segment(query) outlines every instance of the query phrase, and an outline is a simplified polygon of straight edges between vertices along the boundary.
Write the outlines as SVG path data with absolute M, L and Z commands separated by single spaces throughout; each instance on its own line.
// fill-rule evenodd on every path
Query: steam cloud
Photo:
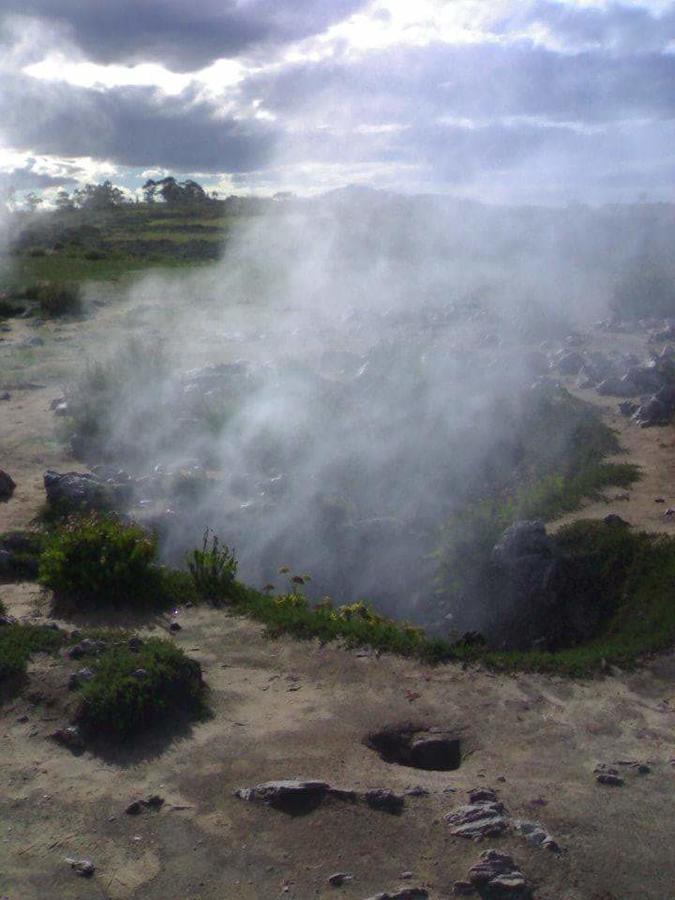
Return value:
M 455 507 L 483 491 L 503 445 L 517 436 L 533 380 L 546 368 L 543 355 L 529 349 L 543 339 L 566 334 L 570 322 L 599 317 L 605 309 L 635 238 L 631 233 L 610 252 L 619 212 L 502 209 L 436 198 L 404 198 L 372 191 L 345 190 L 322 198 L 283 205 L 232 234 L 219 266 L 185 277 L 150 276 L 132 288 L 135 323 L 150 355 L 160 346 L 167 362 L 160 374 L 137 372 L 133 388 L 111 398 L 108 410 L 109 456 L 146 478 L 141 513 L 160 523 L 165 558 L 178 563 L 208 525 L 237 550 L 242 578 L 259 586 L 271 581 L 282 589 L 278 566 L 312 574 L 312 596 L 330 595 L 342 602 L 365 598 L 387 613 L 434 624 L 434 551 L 444 522 Z

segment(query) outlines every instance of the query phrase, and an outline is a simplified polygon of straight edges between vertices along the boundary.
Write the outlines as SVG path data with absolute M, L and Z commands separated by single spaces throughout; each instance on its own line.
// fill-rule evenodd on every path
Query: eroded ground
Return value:
M 617 672 L 585 683 L 534 675 L 500 676 L 457 666 L 430 668 L 414 662 L 286 639 L 268 640 L 259 626 L 214 609 L 187 609 L 177 613 L 182 629 L 173 639 L 202 664 L 211 692 L 213 719 L 177 733 L 158 733 L 117 753 L 74 755 L 46 737 L 66 718 L 66 672 L 61 661 L 42 657 L 31 664 L 28 688 L 3 703 L 0 740 L 0 896 L 17 900 L 36 898 L 204 898 L 343 897 L 357 900 L 407 884 L 427 887 L 431 897 L 446 897 L 488 845 L 509 850 L 529 877 L 540 900 L 666 900 L 674 895 L 675 859 L 672 855 L 675 717 L 675 656 L 660 656 L 635 673 Z M 43 325 L 45 344 L 21 359 L 12 350 L 4 360 L 0 388 L 10 388 L 11 400 L 0 403 L 0 465 L 10 471 L 18 485 L 13 499 L 0 506 L 0 531 L 28 525 L 43 501 L 43 469 L 74 467 L 62 449 L 48 403 L 61 393 L 63 376 L 85 351 L 96 353 L 131 310 L 104 308 L 87 324 Z M 588 506 L 585 515 L 617 513 L 642 528 L 671 530 L 658 497 L 675 506 L 673 428 L 638 429 L 619 417 L 612 419 L 630 459 L 643 466 L 643 478 L 629 491 L 610 490 L 611 502 Z M 419 784 L 430 794 L 408 797 L 400 817 L 347 803 L 328 803 L 304 816 L 294 817 L 236 799 L 234 789 L 273 778 L 320 778 L 342 787 L 405 790 Z M 462 768 L 450 773 L 421 771 L 386 763 L 361 743 L 365 734 L 380 725 L 409 720 L 439 726 L 463 738 Z M 512 834 L 477 844 L 452 835 L 442 816 L 466 800 L 465 790 L 483 785 L 495 788 L 513 816 L 541 822 L 566 850 L 558 855 L 531 846 Z M 48 604 L 35 586 L 1 585 L 0 595 L 14 615 L 46 621 Z M 602 787 L 594 778 L 597 763 L 646 762 L 651 773 L 640 776 L 627 766 L 623 788 Z M 130 801 L 152 794 L 166 800 L 160 812 L 124 813 Z M 86 857 L 97 865 L 93 879 L 79 878 L 63 860 Z M 354 879 L 338 889 L 327 885 L 328 876 L 337 871 L 351 872 Z M 164 635 L 169 619 L 158 618 L 143 627 Z M 12 340 L 36 332 L 22 323 L 13 323 Z

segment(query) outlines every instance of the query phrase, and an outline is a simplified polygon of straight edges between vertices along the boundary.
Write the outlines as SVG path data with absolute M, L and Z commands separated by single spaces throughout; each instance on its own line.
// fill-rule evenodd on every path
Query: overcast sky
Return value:
M 497 202 L 613 202 L 639 199 L 675 199 L 675 3 L 656 0 L 195 0 L 0 0 L 0 188 L 11 184 L 19 190 L 69 188 L 79 181 L 109 179 L 133 190 L 148 176 L 191 176 L 224 194 L 289 190 L 308 193 L 354 183 L 404 191 L 459 194 Z

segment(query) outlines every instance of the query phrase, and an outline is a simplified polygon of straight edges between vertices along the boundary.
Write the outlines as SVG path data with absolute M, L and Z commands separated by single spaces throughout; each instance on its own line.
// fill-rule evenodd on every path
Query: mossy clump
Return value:
M 160 567 L 156 563 L 156 540 L 138 525 L 125 522 L 113 515 L 91 515 L 71 518 L 47 537 L 39 561 L 39 581 L 45 586 L 53 590 L 56 598 L 81 609 L 97 607 L 116 607 L 124 605 L 146 607 L 157 605 L 162 601 L 162 576 Z
M 142 642 L 136 641 L 113 647 L 91 662 L 95 677 L 79 686 L 81 698 L 76 717 L 77 724 L 93 735 L 102 735 L 118 740 L 124 740 L 143 731 L 148 726 L 170 718 L 201 718 L 207 713 L 206 688 L 202 676 L 200 664 L 187 656 L 171 642 L 154 638 Z

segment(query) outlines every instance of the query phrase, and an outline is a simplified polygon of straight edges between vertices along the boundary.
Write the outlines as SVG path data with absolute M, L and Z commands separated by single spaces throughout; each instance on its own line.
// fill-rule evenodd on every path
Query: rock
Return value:
M 625 520 L 617 514 L 609 514 L 603 518 L 604 524 L 613 527 L 631 528 L 630 523 Z
M 133 677 L 140 680 L 145 680 L 148 676 L 148 671 L 142 668 L 138 668 L 138 669 L 131 673 Z
M 0 401 L 7 401 L 11 400 L 11 396 L 10 392 L 6 391 L 2 391 L 4 392 L 0 392 Z
M 584 364 L 584 357 L 579 353 L 575 351 L 563 352 L 558 361 L 558 369 L 562 375 L 577 375 L 583 366 Z
M 169 626 L 169 631 L 173 633 L 176 633 L 182 630 L 182 626 L 177 622 L 172 622 Z
M 95 871 L 95 865 L 90 860 L 86 859 L 77 860 L 72 858 L 65 858 L 65 860 L 77 874 L 83 877 L 92 877 Z
M 652 366 L 634 366 L 629 369 L 624 377 L 633 385 L 637 388 L 638 392 L 645 393 L 656 392 L 664 385 L 664 377 L 657 369 Z
M 496 792 L 488 788 L 477 788 L 469 791 L 469 797 L 470 803 L 491 802 L 495 803 L 499 801 Z
M 562 849 L 555 839 L 538 823 L 522 820 L 515 820 L 513 824 L 515 831 L 525 837 L 528 843 L 534 846 L 543 848 L 556 853 L 561 852 Z
M 158 795 L 150 795 L 149 798 L 132 801 L 125 809 L 126 814 L 131 815 L 139 815 L 143 810 L 148 809 L 155 811 L 159 811 L 165 803 L 164 799 Z
M 596 775 L 596 781 L 600 784 L 610 786 L 624 786 L 624 780 L 616 774 L 606 772 L 604 773 L 600 773 Z
M 69 690 L 74 690 L 80 687 L 84 683 L 94 678 L 94 672 L 89 668 L 85 667 L 70 675 L 68 686 Z
M 642 427 L 649 427 L 668 424 L 671 417 L 671 410 L 663 403 L 655 397 L 651 397 L 646 402 L 639 406 L 633 417 L 634 421 Z
M 344 872 L 338 872 L 329 876 L 327 880 L 330 885 L 334 887 L 338 887 L 352 880 L 354 876 L 352 874 Z
M 443 817 L 447 823 L 454 826 L 451 834 L 471 839 L 476 839 L 488 836 L 496 836 L 507 830 L 508 822 L 504 805 L 495 798 L 494 800 L 479 800 L 460 807 Z M 479 792 L 473 792 L 474 796 Z
M 52 506 L 66 512 L 90 509 L 99 509 L 113 506 L 113 494 L 107 485 L 93 475 L 85 473 L 72 472 L 61 474 L 49 469 L 43 477 L 48 503 Z
M 324 801 L 329 799 L 352 803 L 361 800 L 372 808 L 399 815 L 404 805 L 404 798 L 386 789 L 374 789 L 361 794 L 354 790 L 335 787 L 324 781 L 299 779 L 272 781 L 258 784 L 252 787 L 235 790 L 235 796 L 243 800 L 261 803 L 291 814 L 300 814 L 312 811 Z
M 404 798 L 389 790 L 383 789 L 368 790 L 364 795 L 364 800 L 369 807 L 396 815 L 400 815 L 404 807 Z
M 485 900 L 497 900 L 497 898 L 510 898 L 510 900 L 530 900 L 532 892 L 523 874 L 519 869 L 510 855 L 494 850 L 487 850 L 481 856 L 480 862 L 473 866 L 469 872 L 469 881 L 479 892 Z
M 240 799 L 252 802 L 259 802 L 288 813 L 303 812 L 311 810 L 322 803 L 330 791 L 330 785 L 325 781 L 282 780 L 262 783 L 250 788 L 240 788 L 234 794 Z
M 67 654 L 71 659 L 79 659 L 88 655 L 98 655 L 105 650 L 107 645 L 104 641 L 85 638 L 75 645 L 68 649 Z
M 618 404 L 618 410 L 620 414 L 626 417 L 632 417 L 638 409 L 640 405 L 630 400 L 625 400 Z
M 597 390 L 598 394 L 605 396 L 630 397 L 634 396 L 640 392 L 635 385 L 628 379 L 611 376 L 598 383 Z
M 16 623 L 16 618 L 12 616 L 8 615 L 2 615 L 0 618 L 0 627 L 12 625 Z
M 515 564 L 523 557 L 532 555 L 548 557 L 552 556 L 552 542 L 546 532 L 544 523 L 538 520 L 530 521 L 521 520 L 515 523 L 506 529 L 493 550 L 493 555 L 500 564 L 507 566 Z
M 0 469 L 0 500 L 6 500 L 11 497 L 16 487 L 15 483 L 11 476 L 4 470 Z
M 45 342 L 41 337 L 37 336 L 31 336 L 26 338 L 21 342 L 20 346 L 25 347 L 30 347 L 43 346 Z
M 79 728 L 73 725 L 58 729 L 49 735 L 51 739 L 74 752 L 84 749 L 84 743 Z

